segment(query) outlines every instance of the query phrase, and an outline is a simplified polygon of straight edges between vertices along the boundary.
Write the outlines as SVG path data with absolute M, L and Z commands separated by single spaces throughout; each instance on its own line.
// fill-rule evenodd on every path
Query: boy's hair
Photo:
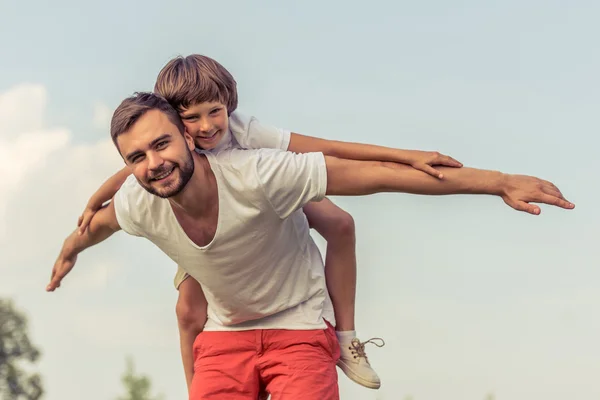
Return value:
M 176 110 L 181 111 L 198 103 L 219 101 L 226 106 L 229 115 L 236 110 L 238 104 L 237 83 L 227 69 L 213 59 L 202 55 L 194 54 L 186 57 L 178 56 L 167 63 L 160 72 L 155 83 L 154 91 L 165 98 Z
M 118 149 L 117 137 L 126 132 L 146 113 L 151 110 L 158 110 L 164 113 L 168 118 L 178 129 L 182 135 L 186 129 L 177 111 L 171 106 L 167 100 L 157 94 L 146 92 L 135 92 L 134 95 L 129 97 L 122 101 L 113 114 L 110 130 L 111 138 Z

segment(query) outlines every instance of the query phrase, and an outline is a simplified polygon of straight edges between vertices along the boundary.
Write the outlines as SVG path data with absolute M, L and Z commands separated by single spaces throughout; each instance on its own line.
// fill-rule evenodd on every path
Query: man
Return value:
M 310 239 L 308 223 L 299 210 L 309 201 L 318 201 L 326 195 L 362 195 L 391 191 L 433 195 L 454 194 L 487 194 L 500 196 L 513 208 L 539 214 L 539 208 L 528 202 L 547 203 L 567 209 L 574 208 L 553 184 L 536 178 L 465 168 L 442 168 L 445 179 L 439 180 L 414 169 L 397 164 L 355 161 L 326 157 L 321 153 L 297 154 L 275 150 L 228 150 L 216 154 L 194 152 L 194 140 L 186 133 L 178 114 L 164 99 L 149 93 L 141 93 L 123 101 L 114 114 L 111 126 L 111 137 L 134 177 L 125 182 L 110 204 L 95 215 L 86 233 L 78 235 L 76 231 L 66 240 L 53 270 L 49 291 L 54 291 L 74 265 L 78 254 L 86 248 L 104 240 L 121 228 L 129 234 L 147 237 L 202 285 L 209 306 L 206 326 L 194 344 L 195 370 L 190 399 L 256 399 L 263 386 L 275 399 L 339 399 L 335 364 L 340 351 L 332 326 L 336 324 L 325 282 L 322 258 L 314 242 Z

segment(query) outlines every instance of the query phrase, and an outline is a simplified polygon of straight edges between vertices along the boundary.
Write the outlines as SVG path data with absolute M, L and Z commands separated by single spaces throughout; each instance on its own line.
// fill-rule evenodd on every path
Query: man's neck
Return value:
M 205 155 L 200 155 L 195 152 L 191 152 L 194 162 L 194 171 L 192 176 L 182 191 L 178 195 L 168 198 L 175 210 L 185 213 L 194 218 L 201 218 L 210 212 L 218 202 L 217 184 L 215 176 Z

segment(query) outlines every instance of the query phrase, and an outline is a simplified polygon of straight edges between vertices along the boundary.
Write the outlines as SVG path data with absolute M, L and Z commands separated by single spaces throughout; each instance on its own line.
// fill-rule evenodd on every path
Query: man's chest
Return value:
M 207 246 L 214 238 L 216 233 L 218 222 L 218 210 L 204 218 L 196 219 L 184 214 L 182 215 L 175 214 L 177 220 L 185 234 L 193 243 L 200 247 Z

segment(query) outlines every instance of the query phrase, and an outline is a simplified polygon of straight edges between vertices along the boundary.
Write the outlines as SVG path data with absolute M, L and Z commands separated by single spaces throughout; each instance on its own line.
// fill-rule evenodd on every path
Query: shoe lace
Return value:
M 365 345 L 369 344 L 373 344 L 380 348 L 385 345 L 385 341 L 380 338 L 372 338 L 364 342 L 360 342 L 357 338 L 353 338 L 351 342 L 349 348 L 352 352 L 354 358 L 364 358 L 368 363 L 368 358 L 365 351 Z

